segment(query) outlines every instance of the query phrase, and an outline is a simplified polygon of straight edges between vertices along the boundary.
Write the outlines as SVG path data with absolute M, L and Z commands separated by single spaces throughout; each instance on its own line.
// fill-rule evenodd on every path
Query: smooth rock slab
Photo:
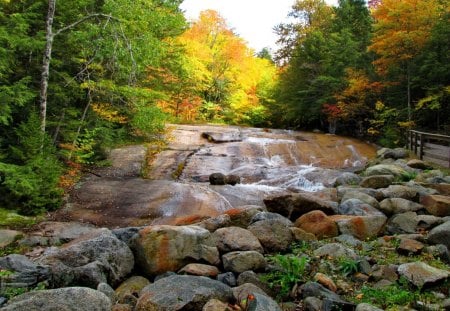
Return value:
M 161 310 L 173 311 L 182 310 L 202 310 L 203 306 L 211 299 L 217 299 L 223 302 L 233 302 L 234 298 L 233 293 L 230 287 L 218 281 L 203 277 L 174 275 L 159 280 L 156 282 L 145 287 L 142 291 L 136 306 L 135 311 Z
M 422 262 L 415 262 L 413 263 L 408 263 L 400 265 L 398 269 L 399 274 L 404 277 L 410 282 L 416 286 L 420 288 L 427 284 L 431 284 L 436 282 L 441 281 L 449 277 L 450 273 L 447 271 L 435 268 L 426 264 Z
M 164 273 L 168 271 L 176 271 L 188 264 L 203 261 L 214 265 L 219 262 L 219 253 L 212 236 L 209 231 L 198 226 L 176 226 L 160 225 L 158 226 L 150 226 L 141 230 L 134 240 L 134 250 L 137 262 L 144 273 L 148 275 L 156 275 Z
M 21 310 L 32 311 L 53 311 L 57 310 L 62 311 L 110 311 L 112 307 L 111 301 L 106 295 L 99 291 L 90 288 L 80 287 L 69 287 L 50 290 L 42 290 L 29 292 L 11 299 L 6 307 L 2 308 L 2 311 L 17 311 Z

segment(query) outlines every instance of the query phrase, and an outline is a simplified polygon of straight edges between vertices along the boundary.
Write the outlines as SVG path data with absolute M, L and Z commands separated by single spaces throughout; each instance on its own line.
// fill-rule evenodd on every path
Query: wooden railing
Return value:
M 432 162 L 445 167 L 450 167 L 450 136 L 429 133 L 412 130 L 409 133 L 409 149 L 415 153 L 420 159 Z

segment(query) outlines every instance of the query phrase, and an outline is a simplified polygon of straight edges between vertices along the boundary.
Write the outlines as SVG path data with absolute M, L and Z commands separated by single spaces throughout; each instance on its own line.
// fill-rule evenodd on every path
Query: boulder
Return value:
M 49 266 L 51 273 L 51 285 L 54 287 L 61 287 L 73 285 L 81 285 L 89 287 L 96 288 L 99 283 L 107 283 L 113 286 L 118 285 L 132 270 L 134 266 L 134 259 L 133 254 L 128 246 L 117 238 L 109 229 L 103 229 L 100 231 L 91 232 L 64 245 L 59 248 L 54 247 L 47 249 L 38 262 Z
M 337 188 L 337 197 L 341 202 L 347 192 L 359 192 L 364 193 L 374 198 L 378 201 L 380 201 L 384 199 L 385 198 L 383 194 L 380 189 L 376 189 L 359 187 L 349 187 L 341 186 Z
M 414 212 L 405 212 L 407 213 L 397 214 L 390 218 L 387 223 L 386 230 L 389 234 L 394 234 L 415 233 L 417 228 L 418 222 L 417 214 Z
M 187 265 L 178 271 L 178 274 L 184 274 L 209 277 L 213 278 L 217 277 L 220 271 L 219 270 L 216 266 L 202 264 L 196 263 L 192 263 Z
M 255 251 L 263 253 L 263 248 L 261 244 L 257 238 L 248 230 L 238 227 L 229 227 L 216 230 L 213 235 L 216 241 L 216 245 L 220 253 L 225 253 L 233 251 Z
M 377 151 L 377 156 L 381 158 L 388 159 L 388 158 L 395 159 L 403 159 L 408 157 L 409 155 L 409 151 L 403 148 L 393 148 L 395 149 L 387 148 L 383 148 Z
M 209 231 L 198 226 L 179 226 L 158 225 L 147 227 L 139 231 L 139 233 L 134 239 L 134 250 L 137 262 L 143 273 L 147 275 L 157 275 L 169 271 L 176 271 L 188 264 L 202 261 L 214 265 L 219 263 L 219 253 L 211 234 Z
M 285 222 L 278 220 L 262 220 L 254 223 L 248 227 L 248 230 L 252 232 L 258 239 L 262 245 L 265 251 L 269 252 L 273 252 L 284 251 L 289 247 L 293 240 L 293 235 L 290 229 Z
M 280 214 L 290 219 L 296 219 L 302 215 L 309 212 L 313 210 L 319 210 L 323 212 L 328 215 L 335 214 L 337 204 L 333 202 L 322 200 L 318 198 L 314 194 L 306 193 L 296 193 L 280 196 L 274 196 L 263 199 L 268 211 Z
M 450 183 L 443 183 L 433 184 L 425 183 L 421 185 L 429 189 L 433 189 L 437 191 L 437 194 L 443 195 L 450 196 Z
M 248 305 L 246 310 L 251 311 L 282 311 L 282 310 L 278 304 L 271 298 L 269 296 L 258 293 L 254 293 L 254 294 L 248 297 L 247 304 Z
M 241 183 L 241 178 L 239 176 L 230 174 L 225 177 L 225 183 L 233 186 Z
M 399 278 L 398 274 L 397 273 L 397 269 L 398 267 L 394 265 L 374 265 L 372 268 L 371 278 L 376 281 L 385 280 L 387 280 L 391 282 L 396 282 Z
M 293 226 L 293 224 L 291 220 L 277 213 L 269 212 L 260 212 L 256 214 L 252 217 L 252 218 L 249 225 L 259 221 L 268 220 L 274 220 L 279 221 L 283 223 L 287 226 L 289 227 Z
M 216 299 L 211 299 L 203 306 L 202 311 L 233 311 L 233 310 L 229 305 L 229 304 Z
M 261 253 L 254 251 L 238 251 L 234 252 L 230 252 L 222 256 L 222 259 L 224 270 L 236 273 L 241 273 L 250 270 L 254 271 L 263 270 L 267 265 L 266 261 L 264 257 Z
M 145 287 L 150 284 L 149 280 L 141 276 L 133 276 L 122 283 L 115 291 L 116 297 L 118 298 L 118 302 L 123 304 L 130 303 L 130 297 L 134 297 L 138 297 L 141 290 Z M 138 298 L 136 298 L 133 304 L 133 307 Z
M 400 265 L 398 269 L 399 274 L 404 277 L 410 282 L 416 286 L 420 288 L 426 285 L 432 284 L 440 281 L 444 280 L 450 276 L 449 272 L 444 270 L 435 268 L 426 264 L 422 262 L 414 262 Z
M 441 244 L 445 245 L 449 250 L 450 248 L 450 221 L 448 221 L 432 229 L 428 234 L 427 240 L 432 243 L 435 244 Z
M 339 205 L 338 210 L 339 214 L 345 215 L 362 216 L 384 216 L 384 214 L 374 207 L 373 206 L 358 199 L 348 199 Z
M 235 273 L 229 272 L 224 272 L 226 273 L 222 273 L 217 276 L 217 280 L 231 287 L 235 287 L 237 284 L 237 280 L 234 274 Z
M 327 237 L 334 237 L 338 235 L 338 228 L 335 222 L 331 218 L 321 211 L 317 210 L 318 211 L 312 211 L 301 216 L 295 222 L 295 226 L 307 232 L 315 235 L 319 239 Z
M 361 240 L 372 237 L 378 236 L 383 230 L 387 221 L 387 217 L 383 215 L 359 216 L 339 215 L 335 215 L 330 217 L 337 225 L 341 234 L 348 234 L 353 236 Z
M 367 168 L 365 172 L 365 176 L 384 175 L 392 175 L 396 177 L 400 177 L 407 174 L 406 170 L 400 166 L 392 164 L 379 164 L 377 165 L 371 166 Z
M 415 212 L 424 208 L 421 204 L 406 199 L 400 198 L 389 198 L 380 202 L 379 209 L 384 213 L 387 215 L 399 214 L 407 212 Z
M 333 292 L 335 292 L 337 291 L 337 287 L 336 285 L 331 278 L 326 275 L 322 273 L 316 273 L 314 276 L 314 281 L 315 281 L 322 285 Z
M 336 178 L 336 181 L 334 185 L 335 187 L 343 185 L 356 185 L 360 183 L 362 178 L 358 175 L 353 173 L 347 172 L 345 172 L 340 175 L 340 176 Z
M 314 282 L 308 282 L 304 284 L 299 288 L 301 295 L 304 299 L 308 297 L 313 297 L 318 298 L 323 300 L 326 299 L 343 302 L 342 298 L 337 294 L 321 285 L 321 284 Z
M 209 181 L 211 185 L 225 185 L 226 183 L 226 177 L 224 174 L 220 173 L 211 173 L 213 174 L 209 175 Z
M 368 176 L 363 178 L 360 183 L 359 185 L 362 187 L 367 188 L 377 189 L 381 188 L 385 188 L 389 186 L 394 182 L 395 178 L 393 175 L 371 175 L 373 176 Z
M 443 223 L 443 218 L 431 215 L 418 215 L 417 218 L 418 222 L 418 226 L 421 230 L 422 229 L 428 230 L 437 226 Z
M 290 229 L 293 235 L 295 241 L 301 242 L 302 241 L 317 241 L 317 237 L 312 233 L 307 232 L 304 230 L 299 228 L 293 227 L 290 228 Z
M 0 270 L 6 270 L 14 273 L 10 275 L 5 277 L 1 277 L 0 281 L 2 286 L 7 287 L 34 287 L 40 282 L 47 280 L 50 276 L 49 269 L 47 266 L 40 265 L 33 262 L 29 260 L 26 256 L 17 254 L 11 254 L 4 257 L 0 257 Z
M 99 283 L 97 287 L 97 291 L 99 291 L 106 295 L 110 300 L 113 303 L 118 300 L 114 290 L 109 284 L 105 283 Z
M 271 289 L 267 283 L 262 281 L 260 275 L 256 273 L 253 271 L 249 270 L 239 274 L 237 281 L 237 285 L 240 286 L 244 284 L 249 283 L 253 284 L 264 291 L 265 293 L 271 295 L 269 296 L 273 296 L 277 294 Z
M 251 283 L 245 283 L 241 285 L 233 288 L 232 289 L 234 297 L 238 303 L 241 303 L 242 301 L 247 299 L 249 295 L 253 295 L 256 293 L 258 293 L 262 295 L 267 295 L 262 289 L 255 285 Z
M 211 299 L 216 299 L 225 302 L 233 302 L 234 298 L 231 288 L 221 282 L 204 277 L 199 276 L 177 275 L 173 275 L 159 280 L 154 283 L 147 286 L 142 290 L 136 306 L 135 311 L 162 310 L 169 310 L 173 311 L 182 310 L 202 310 L 203 306 Z
M 431 166 L 425 162 L 421 160 L 417 159 L 412 159 L 407 162 L 407 166 L 411 167 L 411 168 L 423 170 L 428 170 L 432 168 L 432 166 Z
M 381 191 L 385 198 L 401 198 L 413 201 L 417 201 L 418 194 L 417 190 L 412 187 L 399 185 L 392 185 L 387 188 L 381 190 Z
M 356 253 L 351 249 L 346 247 L 341 244 L 337 243 L 330 243 L 322 246 L 315 250 L 314 253 L 315 256 L 324 257 L 324 256 L 336 258 L 342 258 L 340 257 L 356 259 L 357 257 Z
M 431 214 L 435 216 L 441 217 L 450 216 L 450 196 L 438 195 L 429 195 L 425 196 L 420 197 L 420 203 L 424 205 L 425 209 Z
M 411 239 L 405 238 L 400 239 L 400 244 L 397 248 L 397 252 L 401 254 L 408 255 L 412 255 L 421 253 L 423 248 L 424 248 L 424 244 L 418 241 Z
M 101 292 L 90 288 L 80 287 L 68 287 L 49 290 L 32 291 L 12 298 L 6 306 L 1 310 L 6 311 L 28 310 L 26 311 L 52 311 L 56 310 L 73 311 L 110 311 L 112 307 L 112 304 L 109 298 Z
M 230 217 L 230 226 L 235 226 L 243 228 L 247 228 L 250 224 L 253 217 L 258 213 L 266 211 L 267 210 L 263 207 L 255 205 L 245 205 L 247 206 L 243 206 L 225 211 L 224 213 Z
M 384 310 L 377 307 L 371 305 L 367 303 L 361 303 L 359 304 L 358 304 L 355 310 L 356 311 L 382 311 Z
M 215 232 L 217 229 L 226 227 L 231 226 L 231 218 L 228 214 L 223 214 L 216 217 L 212 217 L 204 220 L 199 223 L 196 225 L 206 229 L 211 232 Z
M 347 191 L 344 195 L 341 200 L 341 204 L 348 200 L 352 199 L 356 199 L 360 201 L 370 205 L 373 207 L 378 208 L 379 206 L 379 202 L 372 196 L 366 193 L 357 191 Z
M 140 230 L 144 228 L 145 227 L 125 227 L 127 228 L 123 228 L 113 229 L 112 232 L 118 239 L 124 242 L 130 247 L 132 247 L 132 241 L 135 235 L 137 235 Z

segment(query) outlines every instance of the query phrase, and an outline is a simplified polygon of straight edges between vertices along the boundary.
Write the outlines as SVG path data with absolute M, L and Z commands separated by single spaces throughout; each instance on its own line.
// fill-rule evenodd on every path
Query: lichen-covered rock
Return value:
M 207 230 L 198 226 L 180 226 L 159 225 L 147 227 L 141 230 L 134 240 L 134 250 L 137 262 L 143 273 L 150 275 L 157 275 L 169 271 L 176 271 L 187 264 L 202 261 L 215 265 L 219 262 L 219 253 L 212 237 L 211 233 Z
M 301 216 L 295 222 L 295 226 L 307 232 L 315 235 L 319 239 L 327 237 L 334 237 L 338 235 L 338 228 L 335 222 L 331 218 L 321 211 L 312 211 Z
M 317 237 L 312 233 L 306 232 L 305 230 L 295 227 L 291 227 L 290 229 L 293 235 L 295 241 L 300 241 L 298 242 L 305 241 L 316 241 L 317 239 Z
M 2 310 L 5 311 L 16 311 L 20 310 L 35 311 L 52 311 L 56 310 L 73 311 L 110 311 L 112 306 L 110 299 L 106 295 L 99 291 L 90 288 L 80 287 L 68 287 L 49 290 L 32 291 L 13 298 L 9 302 Z
M 215 237 L 217 247 L 220 253 L 225 253 L 235 251 L 255 251 L 263 253 L 263 248 L 261 244 L 257 238 L 248 230 L 238 227 L 228 227 L 216 230 L 213 234 L 214 239 Z
M 357 216 L 339 215 L 335 215 L 330 217 L 337 225 L 341 234 L 348 234 L 353 236 L 361 240 L 372 237 L 378 236 L 383 230 L 386 224 L 387 217 L 383 215 Z
M 89 287 L 96 288 L 98 284 L 103 282 L 115 286 L 121 282 L 132 270 L 134 266 L 134 259 L 133 254 L 128 246 L 117 238 L 109 229 L 103 229 L 100 231 L 95 231 L 72 241 L 58 248 L 49 248 L 37 262 L 49 266 L 51 275 L 51 285 L 54 287 L 61 287 L 73 285 L 81 285 Z
M 293 240 L 293 235 L 289 227 L 283 221 L 277 220 L 262 220 L 254 223 L 248 227 L 248 230 L 252 232 L 258 239 L 262 245 L 265 251 L 270 252 L 285 251 L 289 247 Z
M 418 287 L 422 287 L 425 285 L 434 283 L 445 279 L 449 277 L 450 273 L 444 270 L 435 268 L 426 264 L 422 262 L 414 262 L 400 265 L 398 269 L 399 274 L 404 277 L 413 284 Z
M 223 302 L 233 302 L 234 297 L 231 288 L 221 282 L 204 277 L 194 276 L 186 276 L 174 275 L 159 280 L 154 283 L 147 286 L 142 290 L 135 309 L 137 311 L 160 310 L 168 310 L 172 311 L 183 310 L 202 310 L 203 306 L 211 299 L 217 299 Z
M 373 176 L 368 176 L 363 178 L 359 184 L 361 187 L 368 188 L 376 189 L 385 188 L 389 186 L 394 182 L 395 178 L 395 176 L 391 175 L 371 175 Z
M 379 209 L 387 215 L 399 214 L 407 212 L 415 212 L 419 210 L 423 209 L 423 205 L 406 199 L 400 198 L 389 198 L 380 202 L 379 207 Z
M 267 265 L 266 261 L 264 257 L 261 253 L 254 251 L 237 251 L 235 252 L 231 252 L 224 255 L 222 257 L 223 264 L 225 271 L 230 271 L 236 273 L 241 273 L 250 270 L 254 271 L 263 270 Z
M 407 162 L 407 166 L 411 167 L 411 168 L 423 170 L 428 170 L 432 168 L 432 166 L 431 166 L 425 162 L 421 160 L 417 159 L 412 159 Z
M 387 188 L 383 189 L 381 189 L 381 191 L 385 198 L 401 198 L 409 200 L 416 201 L 418 197 L 418 193 L 417 190 L 412 187 L 408 186 L 398 185 L 392 185 Z
M 408 173 L 407 172 L 403 167 L 397 165 L 391 164 L 379 164 L 367 168 L 365 172 L 366 177 L 367 176 L 382 175 L 392 175 L 396 177 L 399 177 L 404 175 Z
M 422 196 L 420 200 L 421 204 L 423 204 L 424 205 L 426 210 L 431 214 L 435 216 L 441 217 L 450 216 L 450 196 L 438 195 L 429 195 L 427 196 Z
M 129 302 L 127 297 L 133 297 L 131 296 L 137 297 L 142 289 L 151 283 L 150 282 L 149 280 L 141 276 L 133 276 L 122 283 L 115 291 L 116 296 L 118 299 L 119 303 L 125 303 Z

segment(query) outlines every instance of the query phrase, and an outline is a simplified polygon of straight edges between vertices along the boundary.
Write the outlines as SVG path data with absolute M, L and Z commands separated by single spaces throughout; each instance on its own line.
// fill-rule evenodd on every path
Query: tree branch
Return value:
M 89 19 L 99 17 L 105 18 L 109 21 L 110 20 L 117 20 L 118 22 L 118 19 L 110 15 L 106 14 L 99 13 L 95 13 L 84 17 L 76 21 L 71 24 L 60 29 L 53 34 L 53 36 L 56 36 L 63 32 L 67 30 L 69 30 L 84 22 Z

